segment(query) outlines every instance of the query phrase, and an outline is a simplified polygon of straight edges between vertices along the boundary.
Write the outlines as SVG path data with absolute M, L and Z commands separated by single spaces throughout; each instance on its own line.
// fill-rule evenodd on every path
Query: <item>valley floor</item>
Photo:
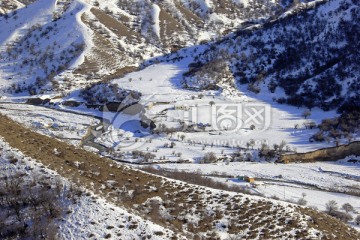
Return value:
M 259 234 L 280 239 L 294 239 L 301 236 L 319 236 L 333 234 L 332 230 L 336 228 L 340 239 L 354 238 L 358 234 L 338 221 L 316 211 L 280 201 L 206 188 L 148 174 L 91 153 L 29 130 L 1 115 L 0 135 L 12 146 L 20 149 L 14 152 L 22 151 L 20 155 L 14 157 L 19 160 L 14 164 L 22 164 L 24 158 L 21 155 L 38 160 L 31 164 L 44 166 L 39 168 L 55 170 L 60 175 L 77 184 L 85 189 L 93 192 L 118 206 L 124 206 L 128 211 L 132 210 L 157 224 L 168 226 L 175 231 L 177 236 L 181 238 L 180 233 L 183 233 L 191 238 L 199 234 L 211 238 L 216 235 L 224 239 L 231 237 L 255 237 Z M 157 231 L 151 224 L 147 226 L 138 221 L 132 222 L 128 229 L 143 229 L 140 234 L 144 234 L 148 231 Z M 65 227 L 70 235 L 73 228 L 80 229 L 88 222 L 77 222 L 75 214 Z M 114 229 L 114 234 L 128 234 L 135 237 L 138 232 L 120 230 L 121 226 L 109 225 L 107 229 Z M 99 225 L 112 224 L 115 218 L 107 217 L 106 213 L 94 217 L 108 219 Z M 160 234 L 166 239 L 171 238 L 172 232 L 164 230 Z M 269 231 L 264 228 L 259 231 L 256 226 L 262 226 L 267 224 L 274 229 Z M 118 220 L 128 222 L 130 218 L 123 218 L 120 210 Z M 95 227 L 93 230 L 95 235 L 100 236 L 104 234 Z M 108 205 L 100 201 L 104 212 Z M 82 215 L 82 210 L 76 208 L 72 209 Z M 78 206 L 92 207 L 85 202 Z M 242 215 L 245 222 L 237 222 Z M 262 208 L 260 220 L 257 213 Z M 326 226 L 322 224 L 324 216 L 326 220 Z M 92 210 L 85 213 L 92 215 Z M 220 221 L 214 219 L 220 216 Z M 286 224 L 289 220 L 292 224 Z M 213 210 L 216 215 L 211 214 Z M 247 229 L 249 223 L 251 228 Z
M 276 164 L 276 156 L 260 154 L 261 149 L 273 150 L 274 154 L 305 152 L 336 145 L 329 136 L 324 142 L 313 142 L 312 137 L 319 130 L 316 126 L 324 119 L 339 116 L 336 111 L 324 111 L 318 108 L 308 109 L 279 104 L 274 100 L 287 96 L 280 85 L 271 94 L 268 90 L 268 82 L 259 70 L 280 63 L 278 57 L 285 53 L 279 47 L 266 62 L 254 60 L 261 42 L 253 44 L 241 31 L 230 33 L 240 26 L 254 31 L 279 6 L 243 1 L 242 9 L 250 4 L 257 10 L 264 8 L 263 17 L 243 10 L 231 19 L 219 13 L 219 8 L 234 13 L 240 9 L 230 9 L 235 3 L 224 8 L 219 1 L 192 1 L 184 0 L 172 5 L 167 1 L 137 1 L 132 5 L 132 1 L 39 0 L 1 19 L 7 28 L 0 29 L 0 165 L 4 170 L 0 175 L 6 181 L 7 175 L 17 171 L 26 179 L 35 172 L 52 181 L 56 175 L 64 185 L 64 192 L 75 182 L 81 189 L 76 203 L 63 198 L 62 204 L 69 204 L 68 211 L 56 221 L 64 239 L 193 239 L 197 238 L 246 239 L 296 239 L 315 238 L 360 239 L 355 231 L 349 225 L 360 231 L 353 219 L 346 225 L 324 213 L 328 201 L 335 200 L 339 206 L 349 202 L 353 207 L 352 218 L 360 215 L 360 156 L 351 156 L 331 162 Z M 241 187 L 251 194 L 209 188 L 147 173 L 144 165 L 157 170 L 195 172 L 229 186 Z M 352 21 L 331 11 L 343 11 L 341 5 L 351 5 L 349 1 L 333 1 L 323 7 L 322 19 L 334 27 L 324 29 L 324 38 L 339 31 L 335 26 Z M 216 57 L 226 62 L 241 55 L 236 64 L 218 65 L 232 68 L 228 76 L 219 77 L 214 88 L 203 81 L 215 80 L 200 63 L 202 61 L 215 69 Z M 279 26 L 291 15 L 310 15 L 318 10 L 304 10 L 321 1 L 293 4 L 281 15 Z M 233 80 L 236 74 L 247 75 L 252 63 L 255 70 L 259 94 L 249 91 L 251 85 L 236 85 L 241 79 Z M 107 111 L 99 103 L 120 101 L 128 107 L 118 112 Z M 269 32 L 255 37 L 271 39 L 270 29 L 286 39 L 291 30 L 281 31 L 271 27 L 279 16 L 268 22 Z M 51 101 L 41 106 L 29 105 L 26 101 L 38 97 Z M 343 144 L 360 140 L 360 136 L 349 134 L 336 144 Z M 87 98 L 82 90 L 94 83 L 99 83 L 94 93 L 89 90 Z M 239 179 L 246 176 L 255 177 L 255 182 L 251 184 Z M 342 91 L 351 90 L 351 79 L 343 84 Z M 142 110 L 134 113 L 132 108 L 137 101 Z M 310 71 L 313 61 L 300 65 Z M 170 8 L 188 13 L 170 14 Z M 205 71 L 192 76 L 191 70 L 197 71 L 203 67 Z M 312 34 L 313 29 L 299 24 L 300 28 L 307 29 Z M 0 207 L 0 219 L 6 211 Z M 316 61 L 313 69 L 320 68 L 320 64 Z M 312 57 L 312 48 L 305 48 Z M 348 58 L 334 55 L 334 59 Z M 197 4 L 201 8 L 193 11 Z M 117 88 L 108 92 L 106 88 Z M 332 20 L 324 20 L 333 15 Z
M 206 164 L 197 164 L 206 152 L 212 152 L 225 157 L 235 152 L 238 147 L 249 148 L 246 144 L 253 139 L 255 144 L 247 151 L 251 153 L 265 143 L 271 146 L 285 140 L 291 151 L 303 152 L 332 145 L 328 143 L 311 143 L 307 140 L 316 131 L 303 128 L 303 124 L 309 121 L 319 122 L 324 118 L 334 116 L 334 112 L 324 112 L 320 110 L 313 110 L 309 118 L 305 119 L 301 115 L 302 111 L 294 107 L 276 104 L 272 103 L 269 96 L 258 96 L 250 93 L 225 89 L 221 92 L 211 91 L 196 92 L 180 89 L 181 75 L 187 70 L 188 59 L 184 59 L 181 63 L 152 65 L 140 71 L 129 74 L 123 78 L 112 81 L 124 88 L 142 92 L 141 104 L 146 107 L 146 115 L 155 121 L 156 125 L 162 124 L 179 129 L 171 136 L 165 134 L 155 135 L 147 134 L 138 136 L 134 133 L 139 129 L 115 127 L 95 132 L 94 143 L 85 147 L 89 150 L 101 153 L 105 148 L 114 147 L 116 156 L 118 143 L 118 152 L 127 153 L 123 157 L 130 162 L 139 162 L 131 156 L 132 149 L 155 154 L 154 165 L 163 162 L 186 160 L 196 164 L 160 164 L 158 168 L 171 169 L 180 169 L 188 171 L 195 171 L 199 170 L 205 175 L 216 173 L 222 173 L 236 177 L 240 175 L 251 175 L 258 179 L 261 184 L 252 190 L 270 197 L 276 196 L 281 199 L 296 201 L 305 193 L 308 205 L 324 210 L 325 203 L 329 200 L 334 200 L 341 204 L 349 201 L 359 212 L 360 173 L 358 164 L 350 164 L 344 161 L 325 163 L 291 164 L 286 165 L 270 163 L 261 161 L 253 163 L 246 162 Z M 52 109 L 15 103 L 8 98 L 8 103 L 0 103 L 0 113 L 4 114 L 42 134 L 54 137 L 78 146 L 84 144 L 84 139 L 93 134 L 95 128 L 104 128 L 101 118 L 115 122 L 119 120 L 126 123 L 127 115 L 91 110 L 84 107 L 72 108 L 56 105 Z M 236 132 L 219 130 L 208 128 L 203 131 L 189 131 L 182 127 L 181 122 L 200 124 L 215 124 L 211 101 L 217 106 L 242 105 L 242 113 L 238 115 L 240 126 Z M 263 113 L 264 122 L 260 124 L 258 129 L 250 130 L 248 125 L 243 124 L 248 120 L 245 116 L 245 110 L 252 111 L 245 106 L 263 107 L 269 114 Z M 163 147 L 165 143 L 175 142 L 174 148 Z M 76 95 L 71 95 L 65 99 L 79 101 Z M 125 140 L 130 143 L 126 147 L 119 144 Z M 242 184 L 230 178 L 229 184 Z M 199 94 L 203 95 L 200 100 Z M 296 130 L 295 125 L 299 126 Z
M 261 161 L 262 162 L 223 162 L 211 164 L 197 164 L 153 163 L 153 167 L 160 169 L 171 170 L 177 169 L 192 172 L 200 172 L 202 175 L 211 176 L 218 181 L 224 182 L 227 184 L 244 187 L 254 193 L 262 194 L 267 197 L 275 197 L 287 201 L 296 202 L 303 197 L 307 202 L 307 206 L 312 206 L 317 208 L 322 211 L 325 210 L 325 204 L 330 200 L 335 200 L 340 206 L 345 203 L 349 203 L 354 206 L 356 211 L 360 213 L 359 197 L 360 165 L 347 162 L 348 158 L 335 162 L 323 162 L 291 164 L 278 164 Z M 32 128 L 38 132 L 67 142 L 77 146 L 81 143 L 83 139 L 88 133 L 90 126 L 98 125 L 100 120 L 89 115 L 80 115 L 77 113 L 58 111 L 62 109 L 53 109 L 42 107 L 20 104 L 8 103 L 4 103 L 0 105 L 0 113 L 5 114 L 28 127 Z M 245 182 L 237 180 L 237 176 L 253 176 L 256 180 L 256 185 L 251 185 Z M 163 140 L 160 138 L 152 140 L 163 145 Z M 359 230 L 353 222 L 349 223 Z M 96 149 L 88 147 L 89 150 L 97 151 Z M 94 114 L 90 110 L 87 114 Z M 199 152 L 203 151 L 199 145 Z M 181 151 L 181 150 L 175 147 L 176 151 Z M 229 152 L 228 148 L 222 148 Z M 169 141 L 165 137 L 165 141 Z M 192 154 L 190 150 L 188 154 Z

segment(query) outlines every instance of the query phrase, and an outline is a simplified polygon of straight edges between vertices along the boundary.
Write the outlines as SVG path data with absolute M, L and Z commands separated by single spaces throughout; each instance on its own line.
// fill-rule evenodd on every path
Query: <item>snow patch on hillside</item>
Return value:
M 32 26 L 36 24 L 43 25 L 51 21 L 52 17 L 52 12 L 54 11 L 57 0 L 40 0 L 30 5 L 26 8 L 23 8 L 17 11 L 16 17 L 13 17 L 6 21 L 4 17 L 0 17 L 1 26 L 2 25 L 7 27 L 0 27 L 0 48 L 2 51 L 5 47 L 5 44 L 10 43 L 16 39 L 24 35 L 28 29 Z
M 245 8 L 246 7 L 249 5 L 249 0 L 232 0 L 236 3 L 239 4 L 243 4 Z
M 84 13 L 89 11 L 91 7 L 90 5 L 86 3 L 82 0 L 77 0 L 79 3 L 82 9 L 76 15 L 76 22 L 78 26 L 78 30 L 82 33 L 83 40 L 85 44 L 85 48 L 81 55 L 75 60 L 69 68 L 73 69 L 77 67 L 82 63 L 84 62 L 85 56 L 88 52 L 93 46 L 94 45 L 92 39 L 93 35 L 92 34 L 92 30 L 85 25 L 82 21 L 81 18 Z
M 160 8 L 157 4 L 152 4 L 153 8 L 152 14 L 152 18 L 154 22 L 153 27 L 153 29 L 157 37 L 160 39 L 160 28 L 159 17 L 161 9 Z

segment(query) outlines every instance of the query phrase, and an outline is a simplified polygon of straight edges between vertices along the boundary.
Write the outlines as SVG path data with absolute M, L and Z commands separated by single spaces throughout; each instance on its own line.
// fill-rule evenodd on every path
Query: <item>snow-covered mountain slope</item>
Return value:
M 189 72 L 184 75 L 184 88 L 206 89 L 220 87 L 226 81 L 241 88 L 247 88 L 256 93 L 267 94 L 275 100 L 297 106 L 304 106 L 310 108 L 319 107 L 325 110 L 335 109 L 346 110 L 356 109 L 360 105 L 359 92 L 360 55 L 359 48 L 360 30 L 359 26 L 360 12 L 359 2 L 350 0 L 330 0 L 298 5 L 282 15 L 277 19 L 253 26 L 239 31 L 233 35 L 220 41 L 210 44 L 204 53 L 195 54 L 195 60 Z
M 82 55 L 86 47 L 91 47 L 91 41 L 80 20 L 81 13 L 87 9 L 85 4 L 79 1 L 57 1 L 40 0 L 24 8 L 19 9 L 16 14 L 9 18 L 0 17 L 0 22 L 7 27 L 0 30 L 1 53 L 0 64 L 0 87 L 4 92 L 17 93 L 25 92 L 25 95 L 32 95 L 37 94 L 39 89 L 57 89 L 58 82 L 54 81 L 54 77 L 61 72 L 69 68 L 75 68 L 82 60 Z
M 0 15 L 6 15 L 6 14 L 19 8 L 21 8 L 25 5 L 20 2 L 16 0 L 9 0 L 7 1 L 1 1 L 0 4 Z
M 0 165 L 19 167 L 26 174 L 31 174 L 34 160 L 41 163 L 40 172 L 54 171 L 71 182 L 75 182 L 87 190 L 71 205 L 67 215 L 58 224 L 63 238 L 70 239 L 108 238 L 119 239 L 199 239 L 296 239 L 315 238 L 358 239 L 358 233 L 338 220 L 318 211 L 297 205 L 250 195 L 234 182 L 223 185 L 212 184 L 212 188 L 205 187 L 210 178 L 202 178 L 199 173 L 191 175 L 189 183 L 150 174 L 115 161 L 154 165 L 161 172 L 164 163 L 204 163 L 206 170 L 223 167 L 231 174 L 248 174 L 279 179 L 291 184 L 305 176 L 310 181 L 298 182 L 300 190 L 307 184 L 318 185 L 328 190 L 358 194 L 357 174 L 342 174 L 346 169 L 333 173 L 311 168 L 296 171 L 285 166 L 273 168 L 275 158 L 282 154 L 333 145 L 331 141 L 316 143 L 309 142 L 322 118 L 336 115 L 335 111 L 311 110 L 273 103 L 273 100 L 310 108 L 317 106 L 327 110 L 335 108 L 335 104 L 343 104 L 342 109 L 351 109 L 358 106 L 358 74 L 359 4 L 354 0 L 321 0 L 312 2 L 283 0 L 73 0 L 13 0 L 14 7 L 3 7 L 7 13 L 0 16 L 0 83 L 1 113 L 10 117 L 0 116 L 0 134 L 8 144 L 0 139 L 0 147 L 12 145 L 10 152 L 25 153 L 17 161 L 0 156 Z M 336 145 L 359 138 L 350 133 L 345 140 L 327 125 L 339 125 L 337 120 L 324 125 L 337 140 Z M 249 167 L 242 168 L 240 161 L 268 161 L 261 171 L 260 164 L 249 163 Z M 7 102 L 24 97 L 26 103 Z M 330 187 L 337 181 L 342 181 L 341 185 Z M 174 172 L 166 176 L 186 174 Z M 28 104 L 43 104 L 47 106 L 32 106 Z M 17 225 L 21 228 L 23 224 L 18 220 Z M 302 174 L 309 171 L 318 172 L 310 174 Z M 261 190 L 267 194 L 273 190 Z M 32 161 L 28 166 L 25 158 Z M 315 191 L 307 191 L 315 196 Z
M 0 89 L 5 94 L 33 95 L 50 92 L 56 94 L 87 86 L 95 82 L 116 78 L 134 70 L 145 60 L 187 47 L 211 40 L 217 40 L 206 45 L 208 49 L 204 52 L 193 52 L 194 61 L 189 72 L 184 75 L 184 87 L 195 89 L 212 89 L 228 85 L 234 88 L 239 82 L 255 92 L 269 93 L 278 102 L 311 108 L 317 106 L 327 110 L 340 107 L 342 110 L 354 108 L 360 101 L 358 92 L 359 52 L 359 6 L 356 0 L 340 0 L 318 1 L 296 4 L 288 1 L 188 0 L 173 0 L 159 1 L 139 0 L 135 1 L 123 0 L 98 1 L 82 0 L 39 0 L 25 7 L 18 1 L 11 2 L 18 10 L 0 17 L 0 23 L 6 27 L 0 29 Z M 174 58 L 185 57 L 178 53 Z M 237 31 L 227 36 L 223 35 L 233 31 Z
M 103 80 L 107 80 L 121 76 L 135 69 L 146 59 L 166 54 L 184 47 L 220 38 L 226 34 L 249 22 L 261 22 L 270 17 L 284 12 L 289 3 L 277 1 L 252 0 L 244 2 L 236 0 L 209 1 L 197 0 L 173 0 L 159 1 L 139 0 L 135 1 L 123 0 L 96 1 L 84 0 L 38 0 L 31 4 L 24 6 L 32 1 L 23 1 L 11 1 L 17 10 L 6 10 L 10 13 L 0 16 L 0 24 L 7 27 L 0 29 L 0 88 L 4 93 L 13 94 L 33 95 L 45 92 L 57 93 L 78 88 Z

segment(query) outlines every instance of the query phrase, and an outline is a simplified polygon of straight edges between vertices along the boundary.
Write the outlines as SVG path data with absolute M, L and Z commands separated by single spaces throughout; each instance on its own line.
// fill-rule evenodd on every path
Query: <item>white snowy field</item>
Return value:
M 281 182 L 296 183 L 331 191 L 332 189 L 343 193 L 348 187 L 353 187 L 359 191 L 360 189 L 360 164 L 347 163 L 340 161 L 338 162 L 326 162 L 304 163 L 278 164 L 262 162 L 235 162 L 225 163 L 203 164 L 164 164 L 158 165 L 162 168 L 169 169 L 174 169 L 190 171 L 201 171 L 204 175 L 215 173 L 225 174 L 233 176 L 241 176 L 246 175 L 253 176 L 260 179 L 269 179 Z
M 92 117 L 55 110 L 48 108 L 37 106 L 26 105 L 24 104 L 0 103 L 0 114 L 6 115 L 14 120 L 23 124 L 27 127 L 40 133 L 45 135 L 52 136 L 71 143 L 75 145 L 79 144 L 81 140 L 87 133 L 89 127 L 98 124 L 99 120 Z
M 359 194 L 360 190 L 360 165 L 347 162 L 343 160 L 335 162 L 322 162 L 294 164 L 278 164 L 258 162 L 259 163 L 240 162 L 236 163 L 194 164 L 165 164 L 157 165 L 158 168 L 166 169 L 170 170 L 174 169 L 194 172 L 198 171 L 205 175 L 222 175 L 233 176 L 233 178 L 216 178 L 217 180 L 226 182 L 229 184 L 235 184 L 245 186 L 255 192 L 263 194 L 269 198 L 275 196 L 282 200 L 288 200 L 296 202 L 301 198 L 303 193 L 307 194 L 305 198 L 308 206 L 314 206 L 321 210 L 325 210 L 325 204 L 331 200 L 335 200 L 340 207 L 345 203 L 349 203 L 353 205 L 356 211 L 360 213 L 360 197 L 346 194 L 347 191 L 352 189 Z M 237 180 L 236 176 L 253 176 L 256 180 L 256 188 L 245 182 Z
M 170 136 L 164 134 L 139 137 L 134 134 L 135 128 L 126 133 L 127 129 L 112 129 L 97 140 L 109 146 L 126 139 L 131 147 L 121 149 L 125 151 L 139 150 L 152 152 L 157 160 L 161 158 L 168 160 L 197 160 L 203 157 L 205 153 L 210 151 L 219 154 L 230 154 L 240 147 L 246 148 L 248 142 L 255 142 L 251 148 L 255 150 L 261 147 L 262 143 L 266 143 L 271 147 L 275 144 L 279 144 L 284 140 L 287 144 L 288 150 L 300 152 L 304 152 L 333 145 L 332 143 L 312 143 L 308 140 L 317 130 L 306 129 L 304 124 L 312 121 L 318 124 L 322 119 L 335 116 L 336 112 L 327 112 L 317 109 L 313 109 L 310 116 L 306 119 L 301 114 L 306 110 L 286 105 L 282 105 L 272 102 L 271 96 L 261 94 L 257 95 L 241 88 L 223 91 L 196 91 L 184 90 L 181 85 L 182 74 L 188 70 L 188 65 L 192 57 L 188 57 L 179 62 L 155 64 L 136 72 L 131 73 L 122 78 L 112 80 L 122 88 L 141 92 L 142 96 L 140 103 L 146 107 L 146 116 L 154 121 L 157 126 L 161 124 L 176 128 L 176 132 Z M 104 113 L 83 107 L 69 108 L 60 105 L 60 108 L 105 118 L 111 121 L 116 117 L 126 123 L 128 117 L 121 114 Z M 196 131 L 188 130 L 188 125 L 205 126 L 204 130 Z M 172 141 L 176 143 L 175 148 L 164 148 L 164 144 Z M 69 96 L 66 100 L 77 100 L 75 93 Z M 28 120 L 14 117 L 18 121 L 27 122 Z M 182 50 L 182 55 L 187 56 L 186 50 Z M 114 140 L 112 136 L 120 136 L 124 136 Z M 32 114 L 32 121 L 36 121 L 36 117 Z M 256 128 L 251 130 L 252 124 Z M 76 119 L 70 121 L 76 123 Z M 232 127 L 226 129 L 227 125 Z M 16 115 L 15 111 L 11 113 Z
M 247 91 L 237 90 L 231 93 L 224 91 L 189 91 L 181 88 L 182 75 L 188 68 L 189 58 L 177 63 L 164 63 L 150 66 L 140 71 L 129 74 L 123 78 L 113 81 L 123 88 L 139 91 L 143 94 L 142 102 L 145 106 L 149 106 L 147 113 L 149 117 L 155 120 L 155 124 L 164 124 L 170 127 L 177 127 L 181 121 L 190 124 L 211 124 L 212 126 L 203 132 L 191 133 L 179 130 L 179 134 L 185 134 L 185 140 L 209 145 L 212 143 L 220 145 L 227 143 L 232 147 L 245 146 L 248 141 L 255 140 L 258 148 L 263 141 L 271 145 L 278 144 L 283 140 L 287 142 L 290 147 L 298 152 L 304 152 L 332 145 L 327 143 L 310 143 L 309 139 L 316 130 L 305 129 L 303 124 L 312 121 L 319 123 L 322 119 L 336 116 L 335 111 L 327 112 L 317 109 L 312 110 L 310 117 L 306 119 L 301 115 L 305 109 L 299 109 L 295 107 L 273 103 L 269 96 L 251 94 Z M 216 126 L 219 122 L 215 111 L 217 106 L 220 108 L 229 106 L 236 108 L 236 128 L 228 131 Z M 248 129 L 253 123 L 257 127 L 253 130 Z M 146 147 L 154 147 L 147 145 Z

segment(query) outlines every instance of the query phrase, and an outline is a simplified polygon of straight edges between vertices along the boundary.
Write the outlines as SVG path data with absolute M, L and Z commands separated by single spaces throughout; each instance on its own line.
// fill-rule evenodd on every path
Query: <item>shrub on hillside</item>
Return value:
M 121 102 L 128 98 L 130 102 L 131 100 L 130 104 L 136 102 L 140 99 L 141 95 L 139 92 L 137 92 L 120 88 L 117 84 L 107 83 L 99 83 L 91 86 L 86 87 L 85 89 L 81 90 L 80 95 L 88 104 L 105 104 L 111 102 Z
M 345 138 L 350 142 L 354 135 L 360 135 L 360 111 L 354 111 L 349 113 L 343 113 L 341 116 L 329 119 L 325 119 L 318 125 L 319 131 L 310 138 L 315 141 L 323 141 L 327 139 L 332 139 L 337 142 L 340 139 Z

